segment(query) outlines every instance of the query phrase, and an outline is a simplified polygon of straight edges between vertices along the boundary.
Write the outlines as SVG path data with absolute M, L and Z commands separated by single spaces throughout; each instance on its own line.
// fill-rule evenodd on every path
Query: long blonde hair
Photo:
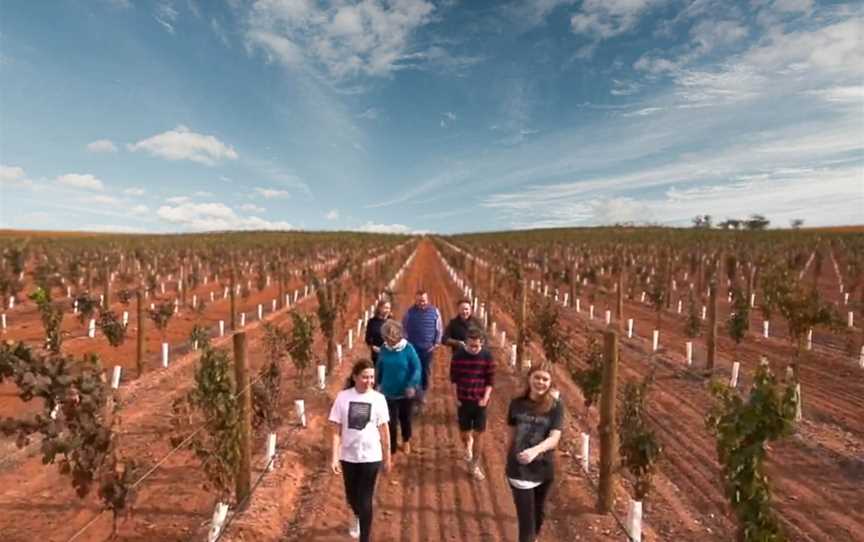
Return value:
M 532 405 L 532 409 L 535 414 L 543 414 L 549 412 L 554 406 L 556 399 L 553 394 L 554 388 L 551 382 L 554 378 L 554 365 L 548 361 L 544 361 L 538 365 L 532 366 L 526 375 L 524 392 L 517 397 L 529 401 Z M 540 371 L 547 372 L 550 376 L 550 386 L 544 394 L 540 397 L 539 401 L 536 401 L 531 398 L 531 387 L 530 382 L 533 374 Z

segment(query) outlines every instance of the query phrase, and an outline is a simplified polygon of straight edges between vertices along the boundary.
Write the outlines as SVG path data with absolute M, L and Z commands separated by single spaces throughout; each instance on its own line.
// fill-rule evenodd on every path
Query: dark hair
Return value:
M 540 371 L 546 372 L 554 379 L 553 365 L 549 361 L 545 361 L 537 365 L 531 367 L 526 376 L 525 383 L 525 389 L 523 393 L 517 397 L 529 401 L 532 405 L 532 409 L 535 414 L 541 414 L 549 412 L 554 406 L 556 400 L 552 393 L 554 387 L 550 385 L 549 389 L 541 397 L 539 401 L 535 401 L 531 399 L 531 393 L 530 380 L 533 374 Z
M 474 325 L 469 325 L 466 334 L 466 340 L 478 339 L 485 342 L 486 335 L 483 329 L 478 326 Z
M 391 304 L 391 302 L 389 299 L 385 298 L 380 300 L 376 303 L 375 312 L 375 316 L 377 316 L 380 312 L 381 308 L 386 304 Z
M 358 376 L 364 371 L 368 369 L 374 369 L 374 364 L 369 360 L 364 358 L 359 360 L 355 362 L 352 368 L 351 373 L 347 378 L 343 389 L 349 389 L 355 386 L 354 377 Z
M 428 294 L 427 290 L 423 287 L 418 287 L 417 291 L 416 289 L 415 295 L 421 295 Z
M 457 303 L 457 307 L 458 307 L 462 304 L 467 304 L 470 306 L 472 305 L 471 301 L 469 299 L 465 298 L 460 298 Z

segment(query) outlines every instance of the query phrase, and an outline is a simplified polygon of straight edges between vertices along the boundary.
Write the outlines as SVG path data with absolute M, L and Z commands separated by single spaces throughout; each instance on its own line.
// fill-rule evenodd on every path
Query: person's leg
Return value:
M 464 447 L 464 457 L 466 461 L 471 462 L 473 459 L 472 448 L 472 435 L 471 430 L 472 426 L 469 414 L 469 409 L 467 404 L 464 402 L 457 407 L 457 416 L 460 433 L 460 437 Z
M 373 515 L 373 501 L 375 488 L 377 477 L 381 463 L 375 462 L 373 463 L 362 463 L 359 477 L 360 478 L 358 500 L 358 514 L 360 525 L 360 542 L 369 542 L 371 538 L 371 530 Z
M 410 442 L 412 437 L 412 400 L 409 398 L 404 398 L 399 400 L 398 411 L 398 420 L 402 434 L 403 450 L 406 454 L 410 454 L 411 450 Z
M 421 363 L 421 385 L 422 393 L 417 394 L 421 400 L 425 399 L 425 393 L 428 389 L 430 372 L 431 369 L 430 364 L 432 355 L 430 351 L 422 350 L 417 352 Z
M 552 485 L 552 480 L 550 480 L 545 482 L 533 490 L 534 494 L 535 524 L 535 533 L 538 537 L 545 517 L 545 502 Z
M 518 538 L 519 542 L 535 542 L 535 531 L 534 498 L 534 491 L 518 489 L 511 486 L 513 496 L 517 514 L 519 536 Z
M 399 416 L 401 415 L 400 408 L 400 401 L 395 399 L 386 399 L 389 415 L 389 425 L 391 455 L 397 453 L 398 438 Z
M 484 441 L 483 437 L 486 428 L 487 414 L 487 408 L 478 406 L 472 421 L 473 435 L 473 448 L 472 453 L 477 463 L 482 459 L 483 451 L 482 445 Z
M 341 461 L 342 470 L 344 485 L 345 487 L 346 499 L 354 515 L 358 516 L 357 498 L 358 478 L 358 471 L 357 464 L 344 461 Z

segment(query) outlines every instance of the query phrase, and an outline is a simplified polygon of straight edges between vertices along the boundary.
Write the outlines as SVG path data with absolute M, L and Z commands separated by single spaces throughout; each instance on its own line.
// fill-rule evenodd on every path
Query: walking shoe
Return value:
M 404 442 L 402 446 L 402 451 L 406 456 L 411 454 L 411 446 L 410 442 Z
M 355 516 L 354 517 L 349 528 L 349 535 L 351 538 L 358 539 L 360 538 L 360 524 L 359 517 Z
M 478 481 L 482 481 L 486 479 L 485 475 L 479 465 L 475 463 L 471 471 L 472 476 Z

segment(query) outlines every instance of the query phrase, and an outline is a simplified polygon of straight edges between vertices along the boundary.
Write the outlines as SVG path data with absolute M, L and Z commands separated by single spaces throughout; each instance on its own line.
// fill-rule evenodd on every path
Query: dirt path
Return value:
M 499 355 L 495 390 L 489 412 L 484 463 L 487 479 L 481 483 L 470 477 L 461 456 L 454 398 L 448 382 L 449 350 L 442 348 L 436 352 L 431 392 L 424 413 L 416 419 L 411 457 L 398 454 L 392 474 L 379 476 L 373 534 L 375 542 L 409 542 L 516 541 L 516 519 L 510 491 L 504 475 L 506 448 L 506 411 L 508 402 L 522 387 L 522 379 L 512 373 L 504 356 Z M 572 468 L 573 458 L 561 457 L 559 464 L 558 481 L 552 494 L 548 521 L 540 540 L 544 542 L 570 542 L 574 540 L 621 540 L 623 536 L 609 517 L 600 517 L 592 514 L 595 498 L 586 481 Z M 348 540 L 346 531 L 350 515 L 345 499 L 341 477 L 329 474 L 326 469 L 327 447 L 321 450 L 317 475 L 306 488 L 306 498 L 286 521 L 285 540 L 292 542 L 306 541 L 333 542 Z M 459 292 L 449 278 L 431 243 L 424 241 L 398 292 L 401 309 L 410 304 L 417 286 L 421 284 L 429 291 L 432 303 L 439 307 L 445 320 L 453 317 Z M 573 439 L 573 433 L 568 433 L 564 439 Z M 503 350 L 495 348 L 496 354 L 504 354 Z

